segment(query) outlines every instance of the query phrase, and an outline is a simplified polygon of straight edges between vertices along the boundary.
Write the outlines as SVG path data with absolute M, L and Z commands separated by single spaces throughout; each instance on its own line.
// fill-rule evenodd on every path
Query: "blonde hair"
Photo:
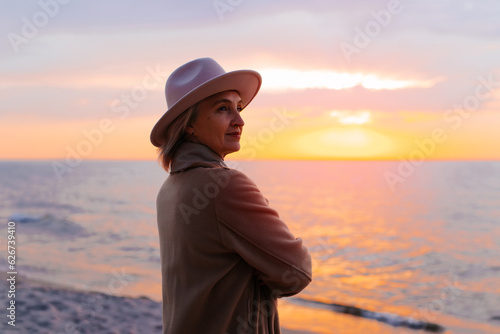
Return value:
M 171 163 L 178 147 L 187 137 L 186 128 L 197 119 L 199 111 L 200 101 L 189 108 L 180 115 L 169 125 L 164 134 L 164 142 L 158 149 L 158 160 L 162 167 L 169 173 L 171 164 Z

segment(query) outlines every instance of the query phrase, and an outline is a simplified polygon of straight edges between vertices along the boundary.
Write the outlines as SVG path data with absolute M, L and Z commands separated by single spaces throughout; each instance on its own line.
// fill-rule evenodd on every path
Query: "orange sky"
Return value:
M 0 55 L 0 159 L 156 159 L 156 151 L 149 141 L 150 130 L 166 108 L 163 92 L 165 80 L 174 69 L 189 60 L 204 56 L 214 57 L 227 71 L 245 68 L 255 69 L 263 75 L 262 91 L 243 113 L 246 124 L 242 139 L 242 150 L 228 159 L 500 159 L 499 141 L 500 109 L 500 43 L 489 34 L 489 12 L 499 9 L 500 5 L 491 3 L 492 8 L 435 6 L 432 20 L 425 12 L 427 4 L 406 4 L 403 10 L 392 14 L 390 22 L 382 25 L 374 14 L 389 10 L 383 1 L 366 2 L 364 8 L 333 2 L 313 7 L 303 3 L 288 7 L 277 1 L 277 7 L 262 3 L 251 6 L 242 4 L 230 12 L 220 13 L 209 7 L 190 10 L 182 5 L 169 9 L 170 22 L 156 13 L 160 8 L 143 7 L 137 16 L 135 5 L 114 7 L 112 22 L 106 21 L 104 13 L 113 9 L 103 4 L 102 16 L 92 17 L 93 8 L 83 4 L 69 4 L 58 12 L 47 25 L 38 27 L 37 34 L 27 35 L 22 19 L 43 10 L 35 4 L 9 7 L 3 28 L 5 37 Z M 414 23 L 426 16 L 427 22 L 417 30 Z M 378 31 L 366 31 L 370 24 Z M 279 30 L 271 22 L 279 22 Z

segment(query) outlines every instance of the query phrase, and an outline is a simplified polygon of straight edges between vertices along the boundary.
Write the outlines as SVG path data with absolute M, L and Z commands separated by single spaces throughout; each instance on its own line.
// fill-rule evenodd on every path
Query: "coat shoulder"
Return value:
M 247 187 L 253 188 L 257 188 L 256 184 L 245 174 L 239 170 L 226 168 L 198 168 L 193 171 L 191 175 L 186 175 L 189 179 L 202 185 L 215 184 L 223 194 L 224 193 L 236 191 L 240 191 Z
M 221 188 L 220 195 L 222 198 L 229 197 L 233 199 L 238 198 L 242 200 L 249 196 L 254 198 L 259 197 L 257 198 L 263 197 L 258 187 L 253 180 L 249 178 L 246 174 L 238 170 L 231 169 L 226 171 L 225 180 L 224 178 L 225 183 L 220 183 L 225 186 Z M 224 174 L 218 174 L 222 176 Z

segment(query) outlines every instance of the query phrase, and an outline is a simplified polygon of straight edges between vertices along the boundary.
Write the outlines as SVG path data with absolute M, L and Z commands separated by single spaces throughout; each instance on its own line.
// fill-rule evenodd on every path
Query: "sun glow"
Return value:
M 381 157 L 393 150 L 394 145 L 389 138 L 377 132 L 371 130 L 358 127 L 350 128 L 334 128 L 315 131 L 301 136 L 296 139 L 295 146 L 300 153 L 310 158 L 328 159 L 329 158 L 358 158 L 373 157 L 371 158 Z
M 265 69 L 259 71 L 264 79 L 262 87 L 263 90 L 277 91 L 284 90 L 319 89 L 328 89 L 339 90 L 351 88 L 357 86 L 361 86 L 367 89 L 374 90 L 380 90 L 385 89 L 390 90 L 414 87 L 421 87 L 426 88 L 431 87 L 441 79 L 423 80 L 397 80 L 389 78 L 383 78 L 372 74 L 350 73 L 344 73 L 326 70 L 322 71 L 317 70 L 313 71 L 302 71 L 287 69 Z

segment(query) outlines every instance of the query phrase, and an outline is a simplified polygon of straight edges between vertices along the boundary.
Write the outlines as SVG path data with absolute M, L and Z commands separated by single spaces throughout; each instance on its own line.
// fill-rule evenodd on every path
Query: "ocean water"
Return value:
M 426 162 L 409 170 L 399 162 L 247 161 L 228 163 L 252 178 L 295 235 L 303 238 L 312 255 L 314 280 L 299 296 L 305 299 L 356 306 L 363 309 L 425 320 L 445 326 L 447 333 L 500 333 L 500 162 Z M 50 161 L 24 162 L 2 161 L 0 165 L 0 218 L 5 224 L 0 234 L 2 246 L 6 238 L 7 222 L 16 221 L 18 273 L 26 277 L 83 289 L 133 297 L 146 296 L 158 301 L 161 297 L 160 263 L 155 213 L 155 195 L 167 175 L 154 161 L 85 161 L 61 178 L 56 175 Z M 375 321 L 312 308 L 307 304 L 292 299 L 280 301 L 282 324 L 288 328 L 319 333 L 410 333 L 414 330 L 375 325 Z M 1 267 L 6 268 L 7 253 L 0 258 Z M 386 180 L 390 173 L 393 183 Z

